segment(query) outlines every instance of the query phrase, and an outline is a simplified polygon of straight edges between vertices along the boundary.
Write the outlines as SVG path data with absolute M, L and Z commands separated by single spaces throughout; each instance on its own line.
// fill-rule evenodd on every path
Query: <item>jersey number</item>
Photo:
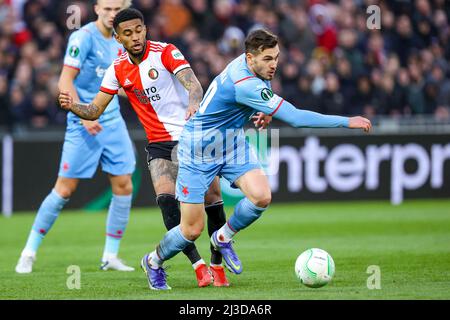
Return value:
M 215 94 L 218 88 L 217 82 L 215 81 L 213 81 L 207 91 L 204 98 L 201 103 L 199 109 L 199 113 L 202 114 L 204 113 L 207 107 L 211 101 Z

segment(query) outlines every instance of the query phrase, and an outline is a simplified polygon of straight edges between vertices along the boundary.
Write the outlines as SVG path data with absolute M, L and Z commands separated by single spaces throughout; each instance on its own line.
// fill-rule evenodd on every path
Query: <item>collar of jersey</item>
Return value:
M 146 43 L 146 47 L 144 55 L 142 59 L 141 63 L 145 60 L 146 60 L 149 54 L 150 50 L 150 40 L 147 40 Z M 135 65 L 131 59 L 129 55 L 129 53 L 127 53 L 127 58 L 129 63 L 133 65 Z

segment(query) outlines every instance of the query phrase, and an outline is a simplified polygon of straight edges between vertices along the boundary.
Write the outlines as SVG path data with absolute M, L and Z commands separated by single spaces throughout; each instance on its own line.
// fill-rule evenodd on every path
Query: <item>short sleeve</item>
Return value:
M 269 115 L 273 115 L 280 107 L 284 100 L 273 92 L 263 81 L 255 77 L 249 77 L 235 83 L 235 98 L 238 103 L 249 107 L 262 112 Z
M 162 52 L 161 59 L 163 64 L 168 71 L 174 74 L 186 68 L 190 67 L 190 65 L 178 48 L 172 44 L 168 44 L 164 49 Z
M 120 86 L 119 82 L 116 76 L 115 68 L 114 67 L 114 63 L 112 63 L 108 68 L 105 74 L 101 84 L 100 91 L 104 92 L 105 93 L 113 95 L 117 94 L 118 90 L 119 90 Z
M 81 69 L 91 49 L 92 45 L 92 39 L 91 35 L 89 31 L 85 29 L 81 29 L 73 33 L 69 38 L 64 59 L 64 65 L 72 68 Z

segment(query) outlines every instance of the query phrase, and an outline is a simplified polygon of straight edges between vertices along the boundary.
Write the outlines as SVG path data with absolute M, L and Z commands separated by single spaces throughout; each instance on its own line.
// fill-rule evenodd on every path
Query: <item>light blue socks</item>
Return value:
M 219 241 L 226 242 L 230 241 L 233 236 L 239 231 L 247 227 L 255 221 L 260 218 L 261 214 L 268 208 L 262 208 L 258 207 L 251 202 L 248 198 L 244 198 L 235 206 L 234 213 L 230 218 L 225 225 L 220 228 L 217 233 L 218 239 Z
M 106 257 L 116 257 L 119 251 L 120 243 L 128 223 L 131 207 L 132 199 L 132 195 L 115 195 L 113 194 L 108 213 L 106 224 L 106 239 L 103 256 L 103 260 L 107 260 Z
M 162 262 L 171 258 L 184 249 L 185 247 L 194 242 L 185 238 L 181 232 L 180 226 L 178 225 L 167 232 L 164 237 L 159 243 L 157 251 L 157 256 L 155 251 L 151 253 L 152 258 L 157 265 L 162 265 Z
M 24 252 L 31 253 L 35 254 L 37 251 L 44 237 L 49 231 L 53 225 L 62 209 L 69 200 L 63 198 L 53 189 L 50 194 L 45 198 L 40 207 L 38 211 L 24 250 Z

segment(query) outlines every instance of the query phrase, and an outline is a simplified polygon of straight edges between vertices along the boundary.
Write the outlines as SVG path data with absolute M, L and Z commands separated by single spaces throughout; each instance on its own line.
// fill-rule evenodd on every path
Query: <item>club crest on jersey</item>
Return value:
M 76 46 L 72 46 L 69 50 L 69 54 L 70 56 L 75 58 L 76 57 L 78 56 L 80 51 L 78 47 Z
M 159 73 L 155 68 L 151 68 L 148 73 L 149 77 L 153 80 L 156 80 L 158 78 L 159 74 Z
M 261 92 L 261 98 L 265 101 L 269 101 L 274 95 L 272 91 L 273 90 L 267 89 L 269 88 L 264 88 Z

